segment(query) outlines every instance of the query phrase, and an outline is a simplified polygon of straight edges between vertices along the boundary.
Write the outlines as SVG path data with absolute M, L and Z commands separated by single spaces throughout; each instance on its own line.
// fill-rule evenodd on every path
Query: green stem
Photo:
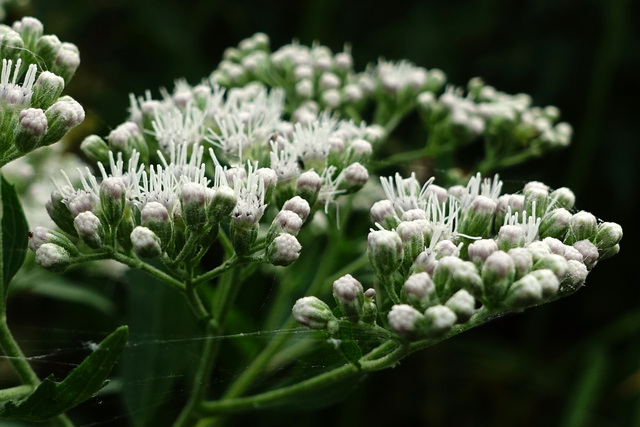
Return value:
M 130 257 L 114 251 L 110 256 L 115 260 L 132 268 L 141 270 L 158 279 L 166 283 L 170 286 L 182 292 L 186 292 L 186 288 L 184 284 L 168 274 L 138 259 Z
M 0 390 L 0 402 L 5 402 L 9 400 L 22 398 L 28 395 L 34 391 L 34 386 L 30 385 L 22 385 L 14 387 Z
M 247 397 L 222 399 L 218 401 L 203 402 L 199 409 L 202 414 L 211 415 L 249 410 L 278 403 L 281 399 L 299 394 L 324 385 L 346 378 L 359 372 L 357 367 L 353 364 L 348 364 L 290 386 Z M 414 352 L 442 341 L 483 323 L 495 315 L 482 307 L 466 324 L 456 326 L 448 333 L 441 337 L 425 339 L 411 343 L 398 344 L 397 340 L 387 340 L 359 360 L 362 371 L 375 371 L 395 366 L 401 359 Z
M 38 386 L 40 382 L 38 377 L 27 361 L 24 354 L 13 337 L 8 327 L 5 308 L 3 302 L 0 315 L 0 346 L 7 357 L 12 366 L 19 376 L 22 383 L 34 387 Z
M 239 266 L 241 260 L 234 256 L 226 261 L 222 264 L 215 268 L 197 277 L 192 280 L 193 285 L 196 286 L 202 283 L 207 282 L 215 278 L 224 273 L 230 269 L 234 267 Z
M 235 412 L 250 409 L 254 409 L 272 404 L 284 398 L 302 393 L 314 388 L 322 386 L 360 373 L 360 370 L 353 364 L 348 364 L 290 386 L 270 391 L 249 397 L 222 400 L 209 402 L 203 402 L 200 406 L 201 413 L 210 415 L 229 412 Z M 396 346 L 395 350 L 378 359 L 370 360 L 363 357 L 360 360 L 362 371 L 374 371 L 383 369 L 395 365 L 402 358 L 407 355 L 409 348 L 407 345 Z M 382 344 L 386 346 L 386 342 Z

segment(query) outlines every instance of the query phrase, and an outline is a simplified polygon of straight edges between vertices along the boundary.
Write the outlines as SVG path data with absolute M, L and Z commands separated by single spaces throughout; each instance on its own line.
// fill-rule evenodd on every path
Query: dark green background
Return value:
M 172 88 L 174 78 L 183 77 L 195 84 L 218 64 L 223 50 L 258 31 L 269 34 L 274 49 L 296 37 L 307 44 L 316 39 L 338 52 L 345 42 L 351 42 L 357 71 L 380 56 L 390 59 L 406 58 L 421 66 L 442 68 L 451 82 L 463 86 L 471 76 L 480 76 L 502 91 L 531 93 L 536 105 L 557 105 L 576 131 L 571 147 L 502 173 L 508 190 L 518 190 L 526 180 L 540 180 L 553 187 L 570 186 L 577 194 L 577 207 L 623 226 L 625 234 L 620 255 L 597 266 L 588 279 L 586 287 L 568 299 L 499 320 L 408 358 L 394 369 L 372 375 L 341 404 L 313 412 L 272 412 L 248 415 L 236 421 L 266 425 L 346 425 L 582 426 L 640 426 L 640 282 L 638 274 L 638 161 L 640 157 L 638 122 L 640 53 L 638 31 L 639 5 L 629 0 L 457 1 L 314 1 L 88 1 L 32 0 L 32 5 L 9 16 L 7 22 L 26 13 L 41 18 L 47 32 L 79 46 L 83 63 L 67 91 L 85 107 L 88 119 L 76 143 L 89 131 L 103 135 L 125 119 L 129 93 L 142 94 L 145 89 Z M 18 297 L 13 313 L 38 306 L 43 316 L 24 320 L 31 326 L 54 325 L 74 329 L 73 321 L 47 318 L 55 313 L 62 315 L 68 309 L 51 308 L 52 302 Z M 114 403 L 105 411 L 91 403 L 69 415 L 90 422 L 92 412 L 109 426 L 126 425 L 123 408 Z M 86 309 L 80 313 L 89 328 L 107 328 Z

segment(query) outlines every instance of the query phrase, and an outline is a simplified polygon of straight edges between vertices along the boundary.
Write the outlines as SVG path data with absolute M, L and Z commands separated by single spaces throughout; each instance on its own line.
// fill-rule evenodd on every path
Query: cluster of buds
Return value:
M 272 195 L 279 206 L 296 195 L 304 198 L 314 210 L 329 205 L 340 195 L 358 191 L 368 180 L 366 165 L 373 151 L 372 146 L 383 134 L 378 126 L 359 125 L 324 114 L 302 115 L 293 123 L 284 119 L 284 92 L 280 89 L 269 90 L 256 82 L 245 87 L 226 90 L 214 83 L 204 82 L 195 86 L 179 80 L 172 94 L 163 90 L 163 100 L 154 100 L 148 92 L 145 98 L 131 99 L 131 115 L 128 121 L 116 127 L 105 140 L 96 135 L 91 135 L 84 140 L 81 147 L 86 155 L 97 162 L 108 163 L 110 153 L 115 156 L 121 155 L 125 162 L 129 161 L 135 151 L 141 163 L 161 163 L 161 157 L 168 157 L 180 146 L 192 147 L 199 144 L 210 144 L 215 164 L 223 165 L 229 182 L 233 181 L 232 175 L 245 168 L 247 161 L 253 167 L 272 170 L 276 174 L 263 177 L 272 190 L 265 195 L 266 204 L 270 203 Z
M 445 189 L 434 184 L 432 178 L 422 187 L 414 176 L 404 179 L 400 175 L 381 179 L 387 198 L 372 205 L 371 215 L 378 228 L 370 232 L 368 239 L 368 253 L 371 266 L 380 283 L 384 284 L 389 301 L 382 301 L 389 328 L 403 338 L 411 340 L 440 336 L 449 332 L 454 325 L 467 323 L 481 306 L 485 312 L 496 313 L 520 310 L 556 299 L 574 292 L 583 285 L 588 274 L 598 262 L 618 253 L 623 230 L 618 224 L 600 221 L 588 212 L 574 210 L 575 196 L 567 187 L 554 190 L 539 182 L 529 182 L 519 194 L 500 194 L 503 185 L 498 178 L 483 180 L 478 173 L 465 187 L 460 185 Z
M 237 48 L 226 49 L 223 60 L 211 75 L 212 80 L 226 87 L 243 86 L 251 82 L 260 82 L 271 87 L 280 87 L 286 89 L 288 110 L 294 111 L 293 117 L 308 117 L 320 111 L 338 111 L 341 115 L 358 120 L 368 103 L 374 103 L 376 112 L 375 123 L 385 124 L 395 112 L 401 111 L 405 114 L 415 107 L 417 95 L 425 91 L 439 92 L 446 82 L 446 75 L 439 69 L 425 70 L 406 61 L 392 62 L 380 60 L 377 65 L 369 65 L 364 72 L 357 73 L 354 69 L 350 46 L 346 45 L 342 52 L 334 54 L 331 49 L 316 42 L 310 46 L 305 46 L 296 41 L 271 53 L 268 37 L 261 32 L 239 43 Z
M 0 57 L 2 61 L 2 69 L 0 79 L 0 134 L 2 138 L 0 145 L 0 166 L 34 149 L 60 140 L 68 131 L 82 122 L 85 116 L 83 108 L 74 100 L 68 96 L 60 97 L 65 85 L 69 83 L 80 62 L 77 46 L 70 43 L 63 43 L 54 35 L 43 35 L 43 24 L 33 17 L 26 17 L 14 23 L 12 27 L 0 24 Z
M 467 144 L 481 137 L 485 142 L 486 157 L 499 158 L 507 158 L 517 154 L 522 158 L 522 152 L 527 152 L 531 156 L 538 156 L 551 149 L 565 147 L 570 144 L 573 129 L 567 122 L 558 122 L 560 113 L 557 107 L 549 106 L 543 108 L 532 106 L 530 96 L 525 94 L 511 95 L 498 91 L 493 87 L 485 84 L 481 79 L 476 77 L 469 81 L 466 95 L 463 88 L 449 86 L 438 98 L 431 91 L 420 94 L 418 98 L 419 110 L 424 124 L 430 134 L 429 145 L 452 148 Z

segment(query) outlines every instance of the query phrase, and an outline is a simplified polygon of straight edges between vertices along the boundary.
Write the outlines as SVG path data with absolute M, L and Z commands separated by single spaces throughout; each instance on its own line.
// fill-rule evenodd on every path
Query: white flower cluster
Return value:
M 77 47 L 70 43 L 63 43 L 55 36 L 43 35 L 43 24 L 35 18 L 27 17 L 14 23 L 12 27 L 0 23 L 0 51 L 2 55 L 2 68 L 0 76 L 0 126 L 1 144 L 0 166 L 41 146 L 48 145 L 59 140 L 72 128 L 76 126 L 84 120 L 84 111 L 78 103 L 69 97 L 60 98 L 60 94 L 75 72 L 80 61 Z
M 488 145 L 487 150 L 493 150 L 492 155 L 507 156 L 525 148 L 542 152 L 551 148 L 559 148 L 569 145 L 572 134 L 572 127 L 567 123 L 558 121 L 560 113 L 557 107 L 549 106 L 543 108 L 532 106 L 530 96 L 526 94 L 511 95 L 498 91 L 493 87 L 485 84 L 480 78 L 474 78 L 469 81 L 467 94 L 462 88 L 450 86 L 437 98 L 432 92 L 425 92 L 419 95 L 418 100 L 423 120 L 431 134 L 438 135 L 439 141 L 433 141 L 434 144 L 447 144 L 462 145 L 482 136 Z
M 573 193 L 565 187 L 553 191 L 540 182 L 529 182 L 520 194 L 501 194 L 502 184 L 497 175 L 492 179 L 483 179 L 479 174 L 471 178 L 466 186 L 454 186 L 447 190 L 434 184 L 432 179 L 421 186 L 415 177 L 403 178 L 399 174 L 381 180 L 388 199 L 374 203 L 370 213 L 378 228 L 370 232 L 368 239 L 368 253 L 371 265 L 379 281 L 384 285 L 392 305 L 387 313 L 390 329 L 405 339 L 418 339 L 446 334 L 455 324 L 468 322 L 479 306 L 496 313 L 508 310 L 519 310 L 564 296 L 579 289 L 596 263 L 617 253 L 623 230 L 618 224 L 598 221 L 592 214 L 582 211 L 571 214 L 575 200 Z

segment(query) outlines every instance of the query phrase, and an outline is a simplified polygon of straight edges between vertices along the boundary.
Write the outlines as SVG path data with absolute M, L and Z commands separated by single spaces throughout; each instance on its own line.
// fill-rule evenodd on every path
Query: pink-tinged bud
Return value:
M 392 307 L 388 315 L 389 325 L 392 330 L 401 337 L 408 339 L 413 339 L 421 337 L 425 333 L 426 319 L 424 315 L 410 305 L 402 304 L 392 306 Z
M 484 296 L 488 304 L 492 307 L 498 307 L 503 301 L 509 288 L 513 282 L 515 275 L 515 266 L 512 257 L 502 251 L 496 251 L 489 256 L 482 267 L 482 278 L 484 290 Z
M 297 322 L 312 329 L 321 330 L 326 329 L 329 322 L 336 320 L 331 310 L 327 304 L 315 297 L 309 296 L 297 300 L 292 310 L 293 316 Z
M 266 259 L 272 264 L 278 266 L 288 266 L 298 259 L 302 247 L 295 237 L 286 233 L 282 233 L 275 238 L 268 246 L 266 252 Z
M 475 298 L 466 290 L 463 289 L 456 292 L 445 304 L 445 306 L 454 312 L 457 318 L 456 323 L 465 323 L 472 317 L 475 312 Z
M 443 305 L 436 305 L 428 308 L 425 313 L 427 335 L 431 337 L 436 337 L 441 336 L 449 332 L 458 319 L 454 311 L 448 307 Z
M 287 201 L 283 204 L 282 210 L 288 210 L 293 212 L 297 214 L 301 219 L 304 223 L 310 213 L 310 205 L 306 200 L 299 196 L 295 196 Z
M 364 294 L 362 284 L 350 275 L 348 274 L 334 281 L 333 286 L 333 295 L 336 301 L 341 308 L 344 317 L 353 322 L 358 322 L 363 314 Z
M 582 240 L 573 244 L 573 247 L 580 252 L 583 257 L 583 261 L 585 265 L 589 270 L 593 268 L 596 264 L 599 258 L 599 254 L 598 249 L 595 245 L 588 240 Z
M 369 233 L 368 238 L 368 251 L 369 261 L 375 273 L 382 276 L 388 276 L 392 274 L 399 268 L 403 258 L 403 247 L 401 238 L 395 231 L 379 230 L 374 230 Z
M 104 229 L 100 220 L 92 211 L 86 211 L 77 215 L 74 220 L 74 225 L 78 234 L 85 243 L 90 247 L 94 249 L 98 249 L 102 246 L 104 237 Z
M 71 258 L 69 253 L 63 248 L 53 243 L 44 243 L 37 249 L 35 259 L 37 264 L 50 271 L 59 273 L 67 269 L 71 263 Z
M 407 297 L 408 302 L 413 306 L 422 311 L 439 301 L 436 295 L 434 283 L 428 273 L 424 272 L 419 273 L 413 274 L 404 282 L 404 291 Z
M 145 258 L 154 258 L 158 256 L 162 253 L 160 238 L 151 230 L 145 227 L 137 226 L 132 232 L 130 236 L 133 250 L 138 256 Z

